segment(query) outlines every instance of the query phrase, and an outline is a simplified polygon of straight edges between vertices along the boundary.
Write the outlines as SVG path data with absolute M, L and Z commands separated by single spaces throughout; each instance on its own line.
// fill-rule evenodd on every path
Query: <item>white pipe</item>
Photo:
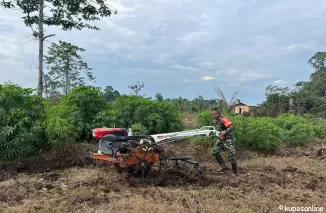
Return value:
M 166 143 L 184 139 L 187 138 L 201 135 L 208 136 L 214 134 L 212 135 L 218 136 L 220 132 L 215 129 L 215 127 L 208 127 L 211 129 L 204 129 L 206 128 L 205 126 L 200 129 L 191 130 L 178 132 L 166 133 L 151 135 L 150 136 L 154 139 L 156 143 Z

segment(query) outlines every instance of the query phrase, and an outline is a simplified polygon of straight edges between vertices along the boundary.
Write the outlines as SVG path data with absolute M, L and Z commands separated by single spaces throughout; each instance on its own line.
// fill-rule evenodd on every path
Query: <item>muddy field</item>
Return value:
M 239 167 L 240 175 L 237 179 L 232 177 L 231 169 L 227 172 L 221 174 L 217 173 L 218 165 L 209 157 L 209 152 L 202 148 L 201 153 L 207 153 L 207 157 L 197 158 L 206 169 L 205 175 L 202 179 L 193 175 L 185 176 L 179 171 L 169 171 L 163 179 L 150 178 L 142 182 L 134 177 L 129 177 L 124 173 L 120 174 L 104 165 L 95 164 L 88 156 L 88 150 L 96 151 L 96 146 L 84 145 L 74 146 L 58 155 L 59 152 L 47 153 L 29 162 L 11 165 L 0 166 L 0 212 L 45 212 L 133 212 L 242 212 L 283 212 L 278 210 L 278 205 L 302 207 L 314 206 L 319 207 L 323 206 L 326 213 L 326 151 L 324 142 L 320 141 L 309 147 L 299 149 L 293 148 L 287 148 L 272 156 L 265 156 L 251 151 L 239 150 Z M 192 144 L 182 143 L 169 145 L 170 150 L 178 150 L 175 154 L 193 153 L 195 157 L 199 149 Z

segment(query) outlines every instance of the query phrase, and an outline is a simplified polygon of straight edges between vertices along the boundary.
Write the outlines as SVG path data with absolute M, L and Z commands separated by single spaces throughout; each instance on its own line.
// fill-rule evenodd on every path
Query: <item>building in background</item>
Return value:
M 256 114 L 258 112 L 259 106 L 260 105 L 250 103 L 242 102 L 238 99 L 237 100 L 234 105 L 233 108 L 233 112 L 236 114 L 245 114 L 247 113 L 252 114 Z

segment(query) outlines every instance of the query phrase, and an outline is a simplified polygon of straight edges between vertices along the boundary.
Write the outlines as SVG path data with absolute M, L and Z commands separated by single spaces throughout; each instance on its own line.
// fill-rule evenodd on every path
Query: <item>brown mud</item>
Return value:
M 48 152 L 23 163 L 8 165 L 0 167 L 0 212 L 159 212 L 283 212 L 278 210 L 278 205 L 307 207 L 312 206 L 323 207 L 326 212 L 326 155 L 324 142 L 314 142 L 310 147 L 300 148 L 286 148 L 271 156 L 264 156 L 248 150 L 239 150 L 238 160 L 240 176 L 234 179 L 229 163 L 229 170 L 223 173 L 218 172 L 219 167 L 210 156 L 210 152 L 204 146 L 207 156 L 193 155 L 194 159 L 199 161 L 201 166 L 205 171 L 203 176 L 199 176 L 191 166 L 181 164 L 179 168 L 172 167 L 163 171 L 160 175 L 154 174 L 143 180 L 124 172 L 120 173 L 104 164 L 98 164 L 90 158 L 88 151 L 96 151 L 96 145 L 74 145 L 65 150 Z M 176 155 L 186 155 L 199 149 L 193 144 L 184 142 L 167 145 L 166 150 L 173 150 Z

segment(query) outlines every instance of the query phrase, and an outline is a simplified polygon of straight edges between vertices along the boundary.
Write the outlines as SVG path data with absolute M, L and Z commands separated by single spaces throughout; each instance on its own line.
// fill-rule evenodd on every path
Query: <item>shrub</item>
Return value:
M 313 133 L 313 129 L 309 122 L 307 118 L 286 114 L 285 114 L 277 118 L 259 117 L 247 117 L 240 115 L 225 115 L 232 120 L 234 128 L 234 133 L 238 144 L 241 145 L 242 144 L 254 148 L 254 149 L 269 152 L 275 151 L 283 145 L 285 141 L 290 140 L 292 144 L 301 144 L 309 140 L 313 139 L 314 135 Z M 200 125 L 212 125 L 213 123 L 210 111 L 206 111 L 198 114 L 198 118 Z M 304 134 L 298 135 L 303 130 L 308 131 Z M 319 131 L 322 132 L 321 127 Z M 306 124 L 301 126 L 300 124 Z M 314 131 L 317 131 L 316 127 Z
M 297 116 L 290 114 L 284 114 L 280 116 L 270 120 L 284 130 L 283 135 L 284 133 L 284 141 L 289 145 L 302 145 L 309 141 L 310 141 L 316 138 L 317 134 L 316 135 L 315 129 L 313 125 L 309 119 L 309 115 L 301 116 Z
M 193 143 L 203 145 L 207 145 L 208 143 L 208 146 L 212 147 L 216 141 L 216 136 L 196 136 L 198 137 L 193 137 L 189 140 Z
M 84 127 L 82 116 L 79 110 L 76 106 L 68 106 L 61 104 L 60 105 L 51 107 L 47 112 L 45 122 L 44 120 L 44 125 L 48 139 L 49 145 L 52 147 L 57 147 L 79 140 L 82 134 Z
M 116 126 L 118 122 L 117 121 L 117 112 L 111 108 L 109 106 L 109 108 L 105 110 L 98 113 L 94 118 L 92 122 L 91 128 L 97 128 L 105 126 L 112 127 Z
M 167 102 L 162 102 L 150 100 L 139 96 L 129 96 L 125 95 L 110 103 L 105 98 L 104 94 L 97 88 L 90 86 L 81 86 L 73 88 L 67 95 L 62 97 L 61 102 L 57 105 L 53 105 L 41 97 L 33 94 L 34 90 L 30 89 L 24 89 L 16 85 L 10 84 L 0 85 L 0 159 L 8 160 L 31 154 L 41 147 L 45 148 L 60 147 L 68 143 L 88 139 L 91 135 L 91 129 L 96 127 L 107 126 L 113 126 L 128 127 L 132 125 L 135 134 L 151 134 L 183 130 L 184 126 L 178 108 Z
M 246 132 L 242 132 L 239 134 L 246 134 L 248 135 L 245 142 L 247 144 L 251 147 L 255 149 L 263 151 L 272 152 L 276 151 L 282 144 L 284 140 L 284 131 L 279 127 L 275 124 L 271 122 L 270 123 L 268 119 L 257 119 L 253 120 L 252 118 L 251 122 L 248 122 L 248 127 Z
M 284 114 L 276 118 L 269 118 L 271 122 L 275 123 L 276 124 L 281 128 L 285 130 L 290 130 L 295 126 L 299 124 L 308 123 L 309 121 L 307 118 L 299 116 L 297 116 L 289 114 Z
M 251 124 L 253 119 L 249 117 L 239 116 L 235 116 L 231 118 L 230 118 L 234 124 L 234 134 L 236 138 L 237 143 L 241 144 L 245 144 L 249 141 L 251 140 L 252 136 L 249 134 L 248 133 L 251 128 L 252 128 L 250 124 Z
M 285 133 L 286 137 L 285 138 L 286 142 L 291 145 L 303 145 L 307 142 L 311 141 L 316 138 L 316 133 L 314 132 L 314 128 L 311 124 L 307 123 L 302 123 L 295 126 Z
M 94 118 L 101 112 L 108 108 L 108 103 L 104 95 L 99 88 L 94 87 L 90 86 L 80 86 L 74 88 L 69 92 L 67 96 L 64 97 L 61 103 L 63 105 L 71 107 L 77 107 L 82 119 L 84 126 L 81 137 L 83 139 L 89 139 L 91 136 L 91 131 Z
M 198 126 L 209 126 L 214 124 L 212 118 L 212 112 L 210 111 L 204 111 L 198 114 Z
M 148 130 L 140 123 L 136 123 L 136 124 L 131 125 L 131 128 L 133 132 L 133 135 L 146 135 L 148 134 Z
M 326 122 L 321 122 L 323 123 L 314 123 L 312 124 L 314 132 L 316 136 L 316 137 L 321 138 L 326 138 Z
M 177 108 L 170 103 L 150 100 L 139 96 L 132 96 L 122 95 L 113 102 L 112 107 L 115 113 L 116 125 L 119 125 L 123 127 L 127 127 L 133 124 L 137 123 L 141 123 L 148 130 L 148 134 L 155 134 L 159 133 L 175 131 L 181 131 L 184 127 L 183 122 Z
M 194 156 L 201 159 L 210 158 L 211 158 L 211 152 L 213 145 L 216 141 L 216 136 L 198 136 L 191 138 L 190 141 L 192 144 L 192 155 L 196 155 Z
M 42 126 L 42 119 L 44 114 L 45 100 L 37 95 L 33 95 L 33 89 L 25 89 L 15 84 L 9 83 L 10 84 L 0 85 L 0 158 L 4 160 L 11 160 L 18 157 L 29 155 L 36 151 L 39 146 L 40 146 L 44 136 L 44 132 Z

